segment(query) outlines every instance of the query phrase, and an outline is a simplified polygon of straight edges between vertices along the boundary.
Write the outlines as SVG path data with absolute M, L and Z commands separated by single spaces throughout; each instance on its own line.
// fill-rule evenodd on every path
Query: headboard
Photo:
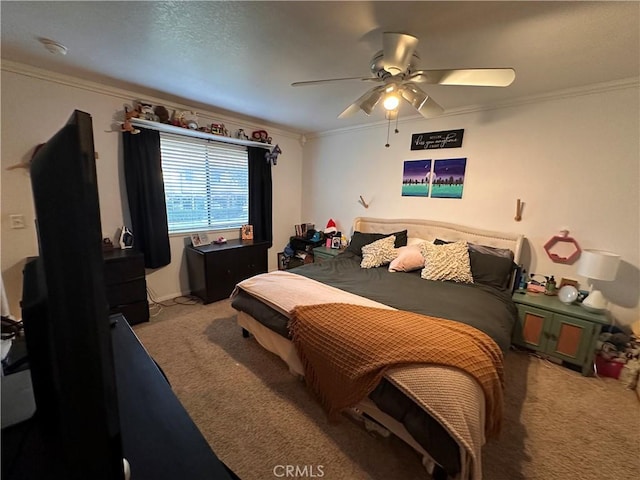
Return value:
M 416 237 L 431 241 L 437 238 L 449 241 L 465 240 L 465 241 L 494 247 L 511 249 L 514 253 L 514 262 L 519 263 L 524 237 L 520 234 L 509 233 L 486 230 L 456 224 L 420 219 L 385 219 L 365 217 L 358 217 L 354 219 L 353 230 L 365 233 L 391 233 L 407 229 L 409 237 Z

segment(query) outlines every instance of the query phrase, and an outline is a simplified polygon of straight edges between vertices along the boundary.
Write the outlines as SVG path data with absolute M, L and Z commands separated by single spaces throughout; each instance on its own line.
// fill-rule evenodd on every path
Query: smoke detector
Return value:
M 67 51 L 67 47 L 59 43 L 49 39 L 43 38 L 38 39 L 50 53 L 56 55 L 66 55 Z

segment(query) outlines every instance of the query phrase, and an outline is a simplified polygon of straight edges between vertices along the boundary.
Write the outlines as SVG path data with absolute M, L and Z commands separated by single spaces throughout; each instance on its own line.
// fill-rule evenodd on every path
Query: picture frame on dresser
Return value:
M 242 226 L 241 231 L 241 239 L 244 240 L 253 240 L 254 235 L 253 234 L 253 225 L 249 224 L 247 224 Z
M 278 270 L 286 270 L 287 268 L 286 256 L 285 256 L 284 252 L 280 252 L 278 253 L 277 254 L 277 258 Z
M 193 246 L 196 247 L 209 244 L 210 242 L 207 233 L 203 232 L 195 232 L 190 235 Z

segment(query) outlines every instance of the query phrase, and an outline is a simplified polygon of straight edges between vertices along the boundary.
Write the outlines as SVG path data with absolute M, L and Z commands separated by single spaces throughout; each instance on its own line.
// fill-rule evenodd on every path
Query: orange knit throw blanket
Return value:
M 487 439 L 499 433 L 502 418 L 503 398 L 503 355 L 496 343 L 484 333 L 468 325 L 405 311 L 391 310 L 340 303 L 331 303 L 296 307 L 293 311 L 290 326 L 292 338 L 305 370 L 305 382 L 316 394 L 331 419 L 335 419 L 341 410 L 355 405 L 365 398 L 378 384 L 388 367 L 404 364 L 424 363 L 445 365 L 462 369 L 477 380 L 485 394 L 486 412 L 485 430 Z

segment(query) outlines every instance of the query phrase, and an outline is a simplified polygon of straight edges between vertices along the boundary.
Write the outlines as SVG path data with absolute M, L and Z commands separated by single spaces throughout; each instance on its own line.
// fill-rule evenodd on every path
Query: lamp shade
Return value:
M 587 249 L 582 251 L 577 271 L 578 274 L 591 279 L 610 281 L 615 279 L 620 261 L 620 255 L 611 252 L 599 250 L 591 250 Z

